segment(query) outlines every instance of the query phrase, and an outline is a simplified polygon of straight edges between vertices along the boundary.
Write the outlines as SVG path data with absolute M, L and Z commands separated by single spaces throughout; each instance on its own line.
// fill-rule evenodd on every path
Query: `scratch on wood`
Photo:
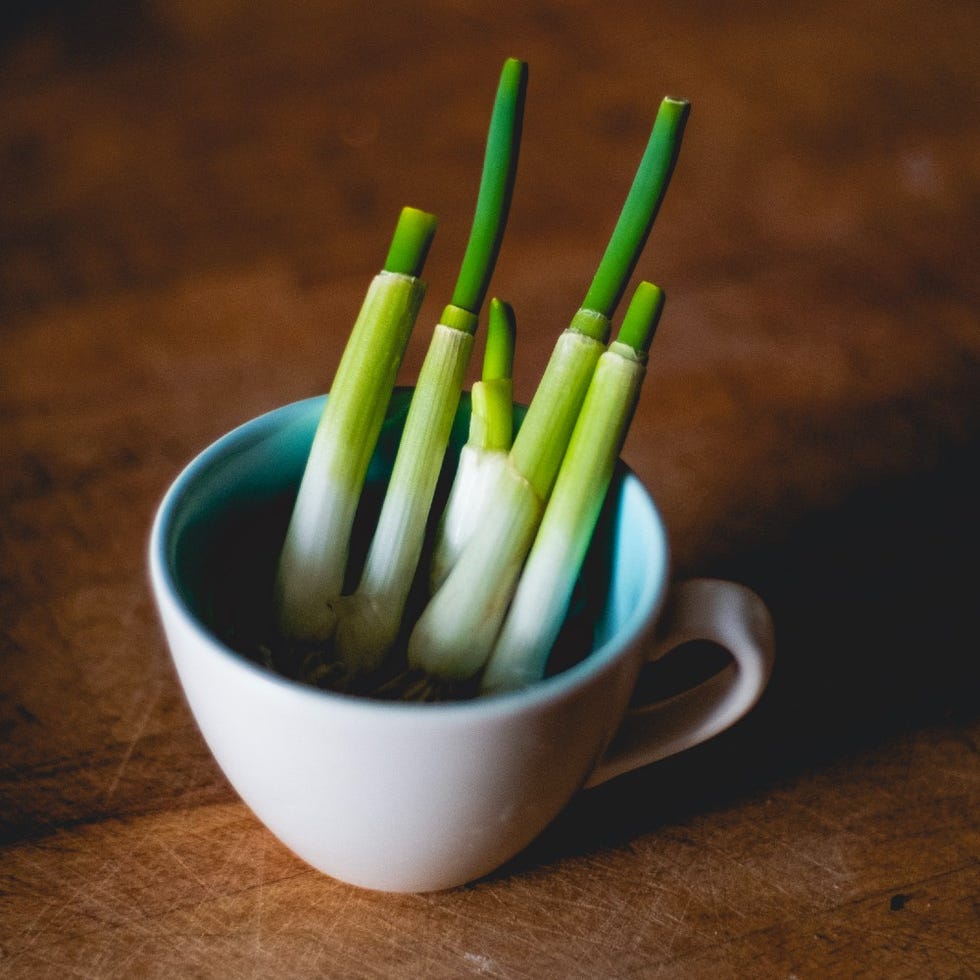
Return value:
M 158 847 L 172 857 L 175 862 L 191 877 L 196 881 L 199 886 L 207 892 L 213 891 L 212 885 L 196 871 L 194 867 L 183 859 L 175 848 L 167 841 L 159 837 L 154 842 Z
M 160 698 L 161 686 L 157 684 L 153 694 L 140 718 L 135 730 L 129 739 L 126 749 L 106 792 L 104 799 L 104 806 L 109 803 L 117 788 L 121 779 L 122 775 L 129 763 L 136 745 L 149 724 L 150 717 Z
M 254 950 L 257 958 L 261 953 L 262 945 L 264 886 L 264 868 L 267 845 L 265 836 L 260 834 L 257 846 L 257 852 L 255 864 L 256 882 L 254 936 Z

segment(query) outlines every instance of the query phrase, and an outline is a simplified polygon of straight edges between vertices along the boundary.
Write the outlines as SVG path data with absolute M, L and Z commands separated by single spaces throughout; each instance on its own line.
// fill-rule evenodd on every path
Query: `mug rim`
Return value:
M 170 484 L 156 509 L 149 539 L 149 569 L 152 589 L 161 613 L 166 604 L 194 634 L 200 646 L 213 653 L 223 663 L 252 677 L 258 683 L 268 683 L 283 693 L 326 706 L 329 710 L 392 717 L 397 714 L 416 715 L 419 711 L 434 719 L 460 714 L 470 718 L 531 710 L 539 705 L 559 700 L 591 684 L 613 668 L 650 629 L 660 615 L 668 589 L 670 562 L 669 541 L 663 519 L 653 497 L 631 468 L 620 460 L 623 473 L 621 492 L 634 494 L 642 509 L 642 518 L 654 535 L 654 545 L 660 554 L 659 568 L 644 576 L 642 591 L 623 626 L 579 661 L 524 688 L 465 699 L 430 702 L 413 702 L 377 699 L 317 688 L 282 675 L 249 658 L 219 638 L 182 597 L 178 576 L 168 556 L 181 507 L 195 487 L 220 461 L 282 429 L 286 423 L 320 407 L 328 396 L 323 394 L 280 405 L 231 428 L 190 459 Z

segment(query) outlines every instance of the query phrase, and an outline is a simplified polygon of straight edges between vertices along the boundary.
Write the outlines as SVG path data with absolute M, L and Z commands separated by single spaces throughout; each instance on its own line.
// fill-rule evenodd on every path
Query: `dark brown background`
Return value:
M 245 3 L 241 0 L 49 3 L 5 5 L 0 21 L 0 311 L 0 976 L 77 976 L 948 977 L 973 975 L 980 958 L 977 716 L 980 456 L 978 220 L 980 216 L 980 8 L 973 2 L 754 4 L 605 2 Z M 423 320 L 436 316 L 450 289 L 472 209 L 489 106 L 501 61 L 513 54 L 531 63 L 521 176 L 493 290 L 514 302 L 521 323 L 518 394 L 529 397 L 554 338 L 583 296 L 663 94 L 686 96 L 695 104 L 676 177 L 638 273 L 666 286 L 669 301 L 626 456 L 658 497 L 672 530 L 677 574 L 724 574 L 753 584 L 772 606 L 780 636 L 777 675 L 758 712 L 714 743 L 584 795 L 528 853 L 493 878 L 444 895 L 392 897 L 358 891 L 312 872 L 283 849 L 236 799 L 211 760 L 182 701 L 148 594 L 144 554 L 153 508 L 179 467 L 217 435 L 265 409 L 324 390 L 367 282 L 380 263 L 398 207 L 410 203 L 440 214 Z M 402 374 L 411 381 L 425 343 L 421 330 Z

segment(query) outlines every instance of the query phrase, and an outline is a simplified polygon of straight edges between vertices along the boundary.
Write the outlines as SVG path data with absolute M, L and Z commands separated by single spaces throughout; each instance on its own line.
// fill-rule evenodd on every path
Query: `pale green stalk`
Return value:
M 511 595 L 511 584 L 516 581 L 544 509 L 543 503 L 527 482 L 512 467 L 504 467 L 496 483 L 494 496 L 485 513 L 485 520 L 467 543 L 459 560 L 423 612 L 412 631 L 408 648 L 409 665 L 434 677 L 446 680 L 464 680 L 474 675 L 485 663 Z
M 486 694 L 518 689 L 543 677 L 548 657 L 567 614 L 570 598 L 590 543 L 633 415 L 645 372 L 646 352 L 663 308 L 663 291 L 647 282 L 639 284 L 619 336 L 599 360 L 546 509 L 505 620 L 481 679 L 481 690 Z
M 453 482 L 438 528 L 430 566 L 430 592 L 435 592 L 445 579 L 465 545 L 484 516 L 494 484 L 506 462 L 513 438 L 513 363 L 516 326 L 513 309 L 506 303 L 494 297 L 491 301 L 486 347 L 481 378 L 471 387 L 471 409 L 468 439 L 461 449 Z
M 287 639 L 321 641 L 333 632 L 333 613 L 327 601 L 341 592 L 347 564 L 351 530 L 363 486 L 405 348 L 425 293 L 425 284 L 418 278 L 435 229 L 434 217 L 407 207 L 401 215 L 384 270 L 373 279 L 344 351 L 313 440 L 277 568 L 275 600 L 279 629 Z
M 336 654 L 349 670 L 357 672 L 376 669 L 396 638 L 421 553 L 428 515 L 459 400 L 473 339 L 470 333 L 438 323 L 418 379 L 381 512 L 359 585 L 354 595 L 337 601 L 339 615 L 335 640 Z
M 542 501 L 547 501 L 596 364 L 605 347 L 609 331 L 609 318 L 603 314 L 582 309 L 578 311 L 569 327 L 560 335 L 514 441 L 510 456 L 511 466 L 524 477 Z

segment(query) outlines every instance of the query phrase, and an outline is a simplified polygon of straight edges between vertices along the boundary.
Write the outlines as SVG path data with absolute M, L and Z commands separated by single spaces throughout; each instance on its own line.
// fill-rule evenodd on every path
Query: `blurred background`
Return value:
M 529 399 L 555 337 L 583 298 L 664 94 L 688 98 L 694 104 L 675 178 L 636 274 L 663 284 L 669 298 L 625 456 L 659 500 L 672 534 L 676 575 L 730 576 L 754 586 L 774 609 L 780 649 L 775 679 L 761 707 L 735 731 L 683 758 L 616 782 L 577 805 L 530 860 L 588 852 L 600 842 L 634 842 L 655 827 L 816 772 L 822 809 L 854 813 L 869 787 L 919 760 L 919 789 L 875 803 L 884 823 L 948 826 L 924 806 L 940 797 L 962 816 L 976 798 L 976 780 L 955 782 L 976 763 L 980 522 L 980 135 L 980 7 L 973 0 L 744 3 L 625 0 L 478 0 L 246 2 L 242 0 L 41 0 L 4 4 L 0 16 L 0 506 L 1 727 L 9 760 L 0 785 L 3 840 L 17 842 L 101 816 L 147 813 L 173 799 L 202 805 L 232 799 L 193 730 L 174 682 L 145 584 L 144 547 L 155 504 L 182 464 L 223 431 L 267 409 L 325 390 L 368 281 L 381 264 L 398 209 L 408 203 L 439 215 L 422 323 L 436 317 L 451 289 L 472 214 L 490 106 L 502 60 L 517 55 L 531 65 L 524 142 L 509 228 L 491 290 L 514 304 L 518 317 L 517 392 Z M 880 771 L 818 774 L 874 750 Z M 402 380 L 415 377 L 426 332 L 412 340 Z M 634 804 L 656 794 L 667 802 L 654 811 Z

